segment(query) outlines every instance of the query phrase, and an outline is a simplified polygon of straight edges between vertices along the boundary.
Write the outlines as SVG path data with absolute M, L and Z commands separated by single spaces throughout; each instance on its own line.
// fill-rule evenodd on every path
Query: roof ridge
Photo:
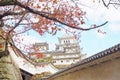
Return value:
M 97 59 L 111 54 L 115 52 L 120 50 L 120 43 L 107 49 L 98 53 L 87 58 L 82 61 L 82 63 L 83 63 Z

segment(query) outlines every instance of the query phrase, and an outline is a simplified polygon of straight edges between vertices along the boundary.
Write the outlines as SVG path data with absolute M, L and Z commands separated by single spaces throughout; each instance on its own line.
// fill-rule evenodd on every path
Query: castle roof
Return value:
M 17 48 L 14 46 L 9 46 L 9 51 L 11 56 L 14 61 L 18 66 L 20 69 L 25 71 L 31 74 L 35 74 L 45 72 L 49 72 L 54 73 L 58 71 L 51 63 L 47 64 L 49 63 L 45 64 L 47 63 L 42 64 L 38 64 L 34 61 L 30 59 Z
M 82 60 L 82 61 L 79 62 L 71 66 L 56 73 L 48 77 L 49 78 L 55 77 L 61 75 L 62 75 L 65 74 L 63 75 L 67 74 L 72 71 L 77 71 L 75 70 L 79 68 L 77 67 L 82 68 L 92 66 L 100 63 L 104 63 L 108 61 L 113 59 L 117 59 L 120 58 L 120 44 L 118 44 L 114 46 L 105 50 L 98 53 L 92 56 Z M 47 80 L 47 78 L 46 78 L 43 80 Z
M 44 46 L 49 44 L 47 42 L 43 42 L 41 43 L 35 43 L 35 45 L 40 46 Z
M 63 36 L 58 38 L 59 39 L 67 39 L 72 38 L 73 39 L 75 37 L 69 34 L 64 34 Z

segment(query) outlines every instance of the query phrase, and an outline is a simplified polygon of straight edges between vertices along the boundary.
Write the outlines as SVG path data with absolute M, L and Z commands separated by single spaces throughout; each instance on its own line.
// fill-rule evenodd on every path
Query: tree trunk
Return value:
M 7 53 L 5 52 L 0 52 L 0 80 L 22 80 L 21 74 L 19 69 L 17 65 L 15 65 L 14 60 L 13 62 L 12 58 L 8 52 Z M 2 54 L 6 53 L 5 54 L 5 55 Z M 6 54 L 7 54 L 7 55 L 6 56 Z

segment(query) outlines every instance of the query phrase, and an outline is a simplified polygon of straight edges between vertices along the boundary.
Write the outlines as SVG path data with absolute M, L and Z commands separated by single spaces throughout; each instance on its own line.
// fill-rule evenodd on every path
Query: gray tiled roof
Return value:
M 83 60 L 82 63 L 84 63 L 95 60 L 96 59 L 106 56 L 110 54 L 112 54 L 116 52 L 116 51 L 120 51 L 120 44 L 118 44 L 110 48 L 96 54 Z
M 112 54 L 116 54 L 116 52 L 118 52 L 117 55 L 119 53 L 120 49 L 120 44 L 118 44 L 110 48 L 100 52 L 94 55 L 83 60 L 78 63 L 76 63 L 76 64 L 72 66 L 62 70 L 48 77 L 49 78 L 54 76 L 60 73 L 62 73 L 71 69 L 75 67 L 78 67 L 79 66 L 93 61 L 104 57 L 107 56 L 111 55 Z M 119 57 L 119 56 L 118 55 L 118 57 Z M 45 78 L 45 80 L 46 80 L 46 79 Z

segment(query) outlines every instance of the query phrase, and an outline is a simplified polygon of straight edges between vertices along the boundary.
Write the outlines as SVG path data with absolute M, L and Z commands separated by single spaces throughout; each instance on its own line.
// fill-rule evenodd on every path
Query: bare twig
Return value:
M 20 34 L 24 33 L 32 29 L 33 28 L 30 28 L 28 29 L 18 33 L 14 34 L 14 36 Z

